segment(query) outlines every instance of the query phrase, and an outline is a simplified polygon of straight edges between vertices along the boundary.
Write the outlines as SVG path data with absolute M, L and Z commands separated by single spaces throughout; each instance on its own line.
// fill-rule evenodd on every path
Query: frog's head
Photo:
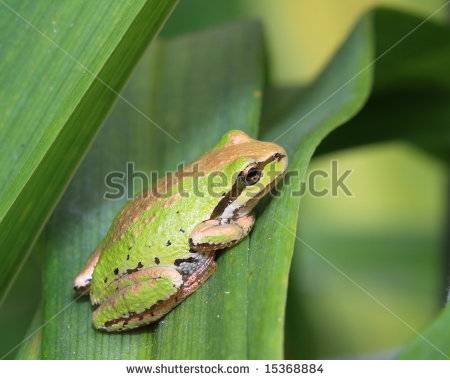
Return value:
M 224 218 L 234 218 L 247 215 L 261 198 L 281 179 L 288 165 L 288 160 L 286 152 L 281 146 L 271 142 L 264 142 L 253 139 L 242 131 L 232 130 L 223 136 L 217 145 L 210 151 L 209 158 L 215 161 L 216 165 L 222 169 L 229 181 L 228 191 L 223 196 L 211 214 L 211 219 Z

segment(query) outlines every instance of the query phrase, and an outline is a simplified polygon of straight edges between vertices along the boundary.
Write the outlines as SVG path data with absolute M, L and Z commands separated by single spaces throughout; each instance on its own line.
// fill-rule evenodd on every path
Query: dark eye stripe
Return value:
M 242 180 L 238 176 L 236 181 L 233 185 L 232 189 L 227 193 L 224 196 L 214 209 L 211 214 L 210 219 L 216 219 L 220 217 L 228 206 L 236 200 L 246 187 Z M 279 153 L 275 153 L 275 154 L 271 156 L 266 160 L 262 162 L 257 162 L 256 165 L 259 169 L 261 173 L 266 165 L 273 161 L 279 161 L 286 156 Z
M 227 207 L 236 200 L 245 188 L 245 184 L 240 180 L 238 179 L 234 184 L 231 190 L 227 193 L 225 195 L 216 206 L 211 214 L 210 219 L 216 219 L 220 217 L 223 213 L 226 208 Z

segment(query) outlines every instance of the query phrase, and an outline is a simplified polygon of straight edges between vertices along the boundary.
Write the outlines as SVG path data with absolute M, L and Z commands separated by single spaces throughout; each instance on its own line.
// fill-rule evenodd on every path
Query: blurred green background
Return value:
M 391 358 L 406 341 L 414 336 L 414 332 L 317 255 L 325 257 L 413 328 L 419 330 L 434 319 L 441 307 L 444 284 L 444 242 L 448 192 L 448 169 L 441 162 L 403 140 L 329 153 L 315 158 L 310 169 L 330 170 L 330 160 L 338 160 L 340 170 L 353 169 L 347 183 L 355 196 L 347 197 L 343 194 L 318 198 L 306 195 L 302 201 L 298 235 L 317 252 L 297 243 L 292 265 L 286 324 L 286 357 L 294 359 L 315 358 Z M 160 34 L 162 38 L 200 29 L 236 18 L 259 18 L 263 23 L 268 43 L 271 83 L 278 85 L 302 85 L 313 80 L 342 41 L 354 23 L 364 12 L 377 5 L 390 5 L 427 16 L 444 3 L 440 0 L 281 0 L 276 2 L 268 0 L 234 0 L 215 2 L 200 0 L 182 0 Z M 21 340 L 39 302 L 40 292 L 40 259 L 32 255 L 24 265 L 4 306 L 0 321 L 7 329 L 2 334 L 0 349 L 1 356 Z M 440 13 L 437 17 L 443 20 L 447 15 Z

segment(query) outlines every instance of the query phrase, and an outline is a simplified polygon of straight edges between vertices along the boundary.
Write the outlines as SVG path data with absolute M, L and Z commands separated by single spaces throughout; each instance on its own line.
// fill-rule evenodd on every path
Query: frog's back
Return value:
M 114 281 L 126 275 L 144 268 L 174 266 L 177 260 L 183 259 L 192 255 L 189 245 L 189 237 L 196 224 L 208 218 L 210 209 L 217 201 L 212 198 L 184 197 L 180 192 L 176 192 L 166 197 L 158 197 L 155 192 L 145 191 L 128 202 L 117 215 L 101 245 L 101 252 L 99 261 L 94 272 L 91 287 L 91 298 L 93 303 L 100 303 L 114 292 Z M 209 202 L 212 206 L 204 205 Z

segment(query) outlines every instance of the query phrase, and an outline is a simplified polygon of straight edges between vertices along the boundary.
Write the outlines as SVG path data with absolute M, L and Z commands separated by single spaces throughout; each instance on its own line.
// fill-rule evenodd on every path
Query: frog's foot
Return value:
M 77 276 L 74 281 L 73 287 L 75 291 L 80 292 L 78 293 L 88 294 L 89 292 L 90 283 L 92 279 L 92 275 L 99 258 L 101 251 L 100 245 L 98 246 L 89 258 L 84 268 Z
M 193 229 L 189 243 L 191 248 L 197 251 L 210 251 L 229 247 L 235 245 L 247 236 L 253 226 L 255 220 L 253 214 L 251 214 L 235 219 L 212 219 L 201 222 Z
M 115 282 L 116 288 L 116 292 L 106 299 L 93 313 L 93 323 L 96 328 L 107 331 L 120 331 L 135 328 L 153 322 L 160 318 L 176 305 L 176 295 L 179 291 L 183 283 L 182 275 L 175 269 L 171 267 L 159 267 L 157 268 L 148 268 L 132 274 L 124 276 Z M 135 277 L 139 274 L 139 278 Z

